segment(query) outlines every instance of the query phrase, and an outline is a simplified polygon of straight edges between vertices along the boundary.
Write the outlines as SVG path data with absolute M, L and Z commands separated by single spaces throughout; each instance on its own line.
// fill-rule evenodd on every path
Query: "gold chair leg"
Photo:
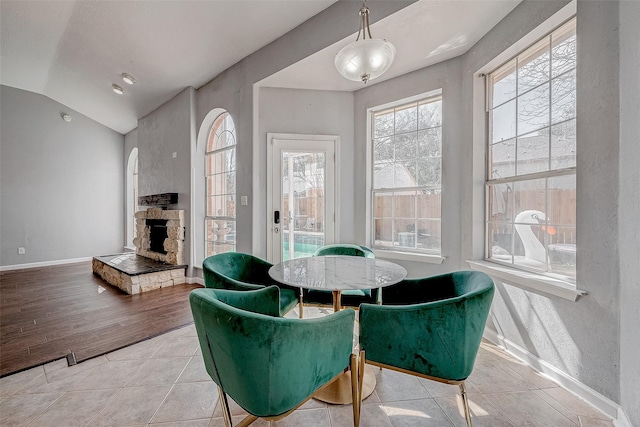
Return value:
M 472 427 L 472 423 L 470 411 L 467 394 L 465 385 L 464 381 L 459 384 L 460 391 L 462 398 L 465 417 L 467 424 L 468 427 Z
M 360 419 L 360 392 L 359 394 L 360 384 L 358 370 L 358 360 L 356 355 L 352 353 L 350 362 L 351 378 L 351 387 L 352 399 L 354 422 L 354 427 L 358 427 Z
M 303 317 L 303 297 L 302 288 L 300 293 L 299 300 L 299 318 L 302 319 Z
M 361 414 L 362 400 L 362 393 L 364 380 L 365 366 L 365 351 L 361 349 L 359 357 L 358 378 L 358 413 Z
M 223 415 L 225 424 L 226 427 L 233 427 L 231 415 L 226 395 L 220 386 L 218 386 L 219 398 L 222 408 Z

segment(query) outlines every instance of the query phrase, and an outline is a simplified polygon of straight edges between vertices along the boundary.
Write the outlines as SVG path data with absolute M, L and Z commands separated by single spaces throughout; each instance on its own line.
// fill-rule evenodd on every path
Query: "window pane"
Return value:
M 511 221 L 513 217 L 513 198 L 512 183 L 504 183 L 502 184 L 490 185 L 488 194 L 489 212 L 489 221 Z
M 550 224 L 560 226 L 570 226 L 575 227 L 576 223 L 576 175 L 567 175 L 558 177 L 548 178 L 548 190 L 549 216 L 548 220 Z M 566 243 L 565 239 L 562 243 Z M 576 243 L 574 241 L 569 243 Z
M 416 167 L 415 160 L 413 159 L 410 161 L 404 162 L 397 162 L 392 165 L 394 170 L 394 176 L 393 187 L 416 187 L 416 181 L 415 177 L 416 171 Z
M 374 244 L 377 246 L 393 246 L 393 242 L 392 235 L 393 237 L 392 219 L 376 219 L 374 222 Z
M 388 218 L 392 217 L 393 201 L 393 193 L 380 193 L 378 194 L 374 194 L 374 218 L 381 218 L 385 217 Z
M 549 38 L 545 38 L 518 56 L 518 94 L 520 95 L 529 90 L 549 80 L 550 70 Z
M 393 137 L 386 137 L 384 138 L 377 138 L 373 140 L 374 148 L 373 152 L 374 156 L 374 162 L 378 163 L 379 162 L 392 161 L 394 157 L 394 150 Z
M 516 75 L 515 68 L 516 61 L 514 59 L 496 71 L 491 76 L 491 81 L 493 85 L 492 90 L 493 97 L 492 100 L 492 107 L 498 106 L 508 100 L 513 99 L 516 95 Z
M 441 222 L 438 218 L 433 220 L 417 220 L 417 227 L 416 237 L 417 241 L 417 247 L 421 249 L 440 251 L 441 245 Z
M 524 266 L 546 270 L 546 252 L 545 248 L 546 234 L 546 179 L 539 179 L 515 183 L 514 197 L 516 204 L 516 214 L 514 225 L 517 237 L 514 241 L 514 255 L 518 255 L 513 262 Z
M 418 125 L 419 129 L 435 128 L 441 126 L 442 122 L 442 103 L 440 100 L 435 102 L 431 102 L 420 104 L 418 108 Z
M 234 148 L 228 149 L 224 151 L 225 159 L 225 168 L 227 171 L 231 171 L 235 170 L 236 166 L 235 155 L 236 151 L 234 146 Z
M 576 117 L 576 71 L 574 70 L 570 72 L 554 79 L 552 81 L 551 103 L 552 123 L 568 120 Z
M 576 121 L 574 118 L 573 120 L 555 125 L 551 127 L 551 169 L 559 169 L 572 167 L 576 167 Z
M 419 131 L 417 136 L 418 140 L 417 142 L 418 146 L 418 158 L 427 156 L 431 157 L 436 156 L 441 156 L 441 127 L 425 130 Z
M 516 136 L 516 101 L 512 100 L 492 110 L 492 118 L 491 122 L 492 132 L 492 142 L 497 142 L 506 140 Z
M 399 133 L 417 130 L 417 108 L 416 103 L 412 105 L 403 107 L 396 109 L 395 116 L 395 130 L 396 134 Z
M 522 135 L 549 125 L 549 84 L 547 83 L 523 95 L 518 98 L 518 135 Z
M 576 231 L 575 227 L 555 227 L 555 234 L 551 237 L 551 241 L 548 246 L 549 262 L 550 271 L 559 274 L 571 277 L 575 277 L 576 271 L 577 247 L 575 243 L 575 235 Z M 564 242 L 574 242 L 572 243 L 562 243 Z
M 552 69 L 552 77 L 555 77 L 567 71 L 576 67 L 576 45 L 575 20 L 572 20 L 556 31 L 552 35 L 552 61 L 551 65 Z
M 515 222 L 522 222 L 528 219 L 531 214 L 537 214 L 541 219 L 546 219 L 546 179 L 539 179 L 514 182 L 514 206 Z M 520 216 L 526 210 L 531 212 Z
M 394 218 L 410 218 L 412 221 L 415 217 L 416 210 L 415 209 L 415 200 L 416 196 L 415 192 L 406 191 L 404 192 L 394 193 Z
M 492 165 L 491 174 L 491 178 L 501 178 L 513 176 L 516 174 L 515 166 L 516 164 L 516 139 L 510 139 L 503 142 L 500 142 L 490 145 L 490 164 Z
M 386 136 L 393 135 L 394 129 L 394 114 L 392 110 L 388 112 L 374 115 L 374 138 L 380 138 Z
M 417 201 L 416 208 L 417 218 L 428 219 L 441 218 L 441 190 L 423 190 L 418 192 L 417 193 Z
M 410 133 L 401 134 L 395 136 L 395 156 L 396 160 L 411 159 L 415 159 L 417 156 L 417 132 L 412 132 Z
M 433 158 L 425 157 L 418 159 L 418 184 L 428 186 L 437 186 L 441 185 L 441 158 Z
M 407 248 L 415 249 L 416 245 L 415 221 L 412 219 L 396 219 L 395 222 L 396 237 L 394 243 L 394 245 L 402 247 Z
M 517 174 L 519 175 L 547 171 L 549 170 L 549 137 L 548 132 L 543 132 L 539 131 L 517 138 Z
M 373 185 L 375 189 L 393 188 L 394 176 L 394 171 L 395 167 L 394 163 L 375 163 L 374 166 L 374 181 Z
M 490 223 L 487 230 L 488 238 L 488 251 L 487 258 L 497 260 L 502 262 L 513 263 L 513 237 L 514 231 L 512 223 Z

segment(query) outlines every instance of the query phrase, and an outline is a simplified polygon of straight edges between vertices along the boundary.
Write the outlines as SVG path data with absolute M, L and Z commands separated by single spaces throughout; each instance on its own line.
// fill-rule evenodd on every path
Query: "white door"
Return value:
M 290 259 L 312 255 L 318 247 L 335 242 L 336 226 L 335 202 L 336 170 L 336 148 L 339 138 L 335 136 L 268 134 L 267 197 L 267 216 L 268 244 L 267 257 L 270 262 L 275 263 Z

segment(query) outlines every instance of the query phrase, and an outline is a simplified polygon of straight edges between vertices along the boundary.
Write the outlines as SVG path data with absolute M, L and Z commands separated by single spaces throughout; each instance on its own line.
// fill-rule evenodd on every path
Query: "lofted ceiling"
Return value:
M 0 83 L 45 95 L 123 134 L 135 129 L 138 120 L 157 108 L 188 86 L 198 88 L 235 63 L 289 31 L 332 4 L 336 0 L 282 0 L 136 1 L 19 1 L 1 0 L 0 8 Z M 389 71 L 369 85 L 464 53 L 468 49 L 518 4 L 520 0 L 421 0 L 372 25 L 372 36 L 390 40 L 397 48 L 396 60 Z M 277 73 L 260 83 L 265 86 L 350 91 L 360 89 L 363 84 L 344 80 L 334 68 L 333 59 L 339 49 L 354 40 L 358 27 L 359 2 L 353 1 L 354 35 Z M 132 75 L 138 80 L 132 87 L 121 80 L 123 71 Z M 123 87 L 126 93 L 120 97 L 111 91 L 113 82 Z M 367 4 L 374 11 L 375 1 Z

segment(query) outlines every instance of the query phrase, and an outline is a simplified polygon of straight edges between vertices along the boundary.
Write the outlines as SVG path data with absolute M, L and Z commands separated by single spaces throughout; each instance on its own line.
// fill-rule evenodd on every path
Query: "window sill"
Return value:
M 477 270 L 503 280 L 507 284 L 529 291 L 547 296 L 551 295 L 572 301 L 576 301 L 579 296 L 586 295 L 586 292 L 578 289 L 572 283 L 524 271 L 517 270 L 486 261 L 480 261 L 468 260 L 467 262 L 471 269 Z
M 439 255 L 423 254 L 416 253 L 412 252 L 405 252 L 393 250 L 387 250 L 373 249 L 374 254 L 377 258 L 395 260 L 413 261 L 434 264 L 441 264 L 446 258 Z

